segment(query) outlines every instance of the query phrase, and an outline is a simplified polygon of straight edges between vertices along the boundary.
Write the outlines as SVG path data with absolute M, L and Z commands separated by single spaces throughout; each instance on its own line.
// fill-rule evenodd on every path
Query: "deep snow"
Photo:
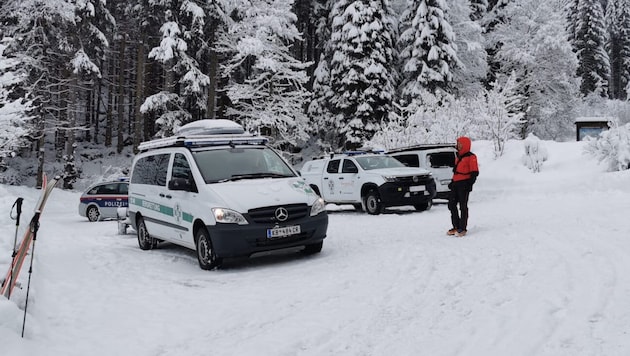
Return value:
M 445 203 L 436 205 L 428 212 L 399 209 L 374 217 L 345 206 L 329 206 L 329 232 L 320 255 L 305 257 L 293 251 L 228 262 L 223 270 L 200 271 L 193 251 L 170 245 L 151 251 L 140 251 L 134 234 L 117 235 L 116 221 L 90 223 L 76 212 L 80 193 L 55 189 L 42 218 L 35 253 L 25 337 L 20 338 L 26 289 L 17 289 L 10 301 L 0 297 L 0 355 L 94 355 L 397 355 L 630 355 L 630 239 L 627 222 L 630 200 L 630 171 L 609 173 L 583 153 L 584 142 L 544 142 L 550 155 L 539 174 L 531 173 L 522 163 L 523 141 L 509 141 L 505 155 L 494 161 L 490 142 L 474 142 L 472 150 L 478 154 L 481 174 L 471 196 L 469 234 L 463 238 L 446 237 L 450 219 Z M 26 226 L 39 192 L 33 189 L 0 185 L 0 273 L 5 273 L 10 261 L 15 225 L 8 215 L 16 196 L 25 197 L 21 232 Z M 19 278 L 25 286 L 28 275 L 26 267 Z

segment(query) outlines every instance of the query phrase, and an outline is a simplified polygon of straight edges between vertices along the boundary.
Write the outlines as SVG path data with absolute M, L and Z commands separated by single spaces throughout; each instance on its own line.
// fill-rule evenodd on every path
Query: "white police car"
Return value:
M 104 219 L 109 219 L 118 218 L 117 211 L 119 207 L 128 207 L 128 191 L 129 183 L 127 179 L 120 179 L 122 180 L 98 183 L 91 186 L 81 195 L 78 210 L 80 216 L 87 217 L 89 221 L 95 222 Z

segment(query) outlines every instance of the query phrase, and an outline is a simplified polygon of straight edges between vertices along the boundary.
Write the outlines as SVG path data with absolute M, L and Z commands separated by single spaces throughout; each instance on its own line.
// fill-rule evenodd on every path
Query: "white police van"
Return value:
M 304 246 L 304 253 L 320 253 L 327 230 L 328 218 L 324 203 L 275 150 L 266 145 L 267 138 L 245 133 L 242 126 L 230 120 L 218 119 L 214 120 L 200 120 L 183 126 L 174 137 L 144 142 L 138 146 L 140 153 L 134 158 L 129 189 L 129 221 L 137 233 L 139 247 L 144 250 L 155 248 L 162 240 L 196 250 L 201 269 L 211 269 L 221 264 L 224 258 L 246 256 L 259 252 L 299 246 Z

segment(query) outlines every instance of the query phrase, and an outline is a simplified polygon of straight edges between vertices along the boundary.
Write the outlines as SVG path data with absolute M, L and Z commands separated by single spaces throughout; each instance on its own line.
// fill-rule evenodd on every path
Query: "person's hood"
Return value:
M 457 142 L 461 144 L 462 145 L 461 149 L 458 150 L 458 155 L 461 156 L 468 152 L 470 152 L 471 148 L 471 142 L 470 138 L 464 136 L 462 137 L 457 138 Z

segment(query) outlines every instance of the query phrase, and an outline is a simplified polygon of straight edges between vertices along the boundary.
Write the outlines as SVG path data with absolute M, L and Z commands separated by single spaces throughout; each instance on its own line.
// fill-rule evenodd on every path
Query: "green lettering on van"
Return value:
M 129 199 L 131 204 L 135 205 L 151 210 L 156 211 L 169 216 L 173 216 L 173 208 L 166 206 L 153 202 L 138 198 L 133 197 Z

